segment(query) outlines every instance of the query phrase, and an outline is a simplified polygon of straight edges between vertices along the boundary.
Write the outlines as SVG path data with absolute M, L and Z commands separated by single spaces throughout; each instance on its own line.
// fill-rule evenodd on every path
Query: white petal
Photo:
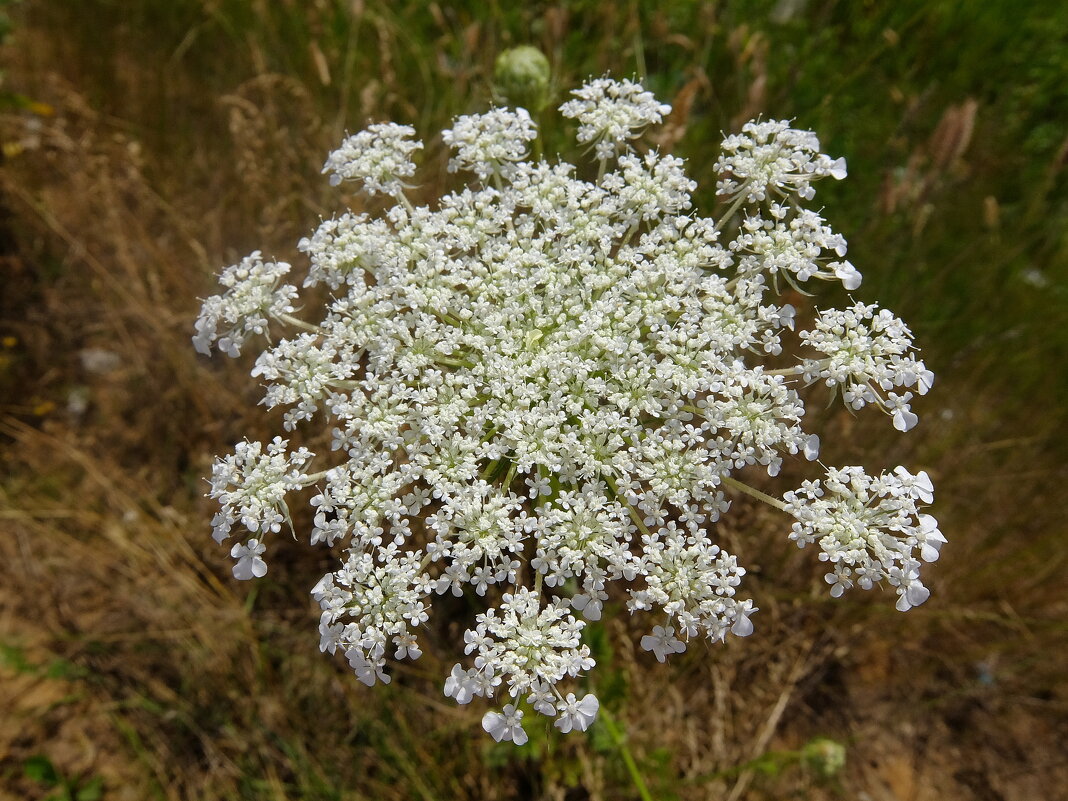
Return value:
M 907 408 L 902 407 L 895 410 L 893 414 L 893 423 L 895 428 L 900 431 L 905 432 L 910 430 L 918 423 L 918 416 L 913 413 Z
M 482 725 L 485 731 L 491 735 L 495 741 L 500 742 L 508 729 L 507 721 L 504 715 L 493 711 L 488 711 L 484 716 L 482 720 Z
M 528 740 L 528 736 L 524 729 L 519 725 L 517 724 L 511 728 L 510 733 L 512 741 L 518 746 L 524 745 Z
M 910 606 L 918 606 L 925 602 L 930 596 L 930 590 L 918 581 L 911 583 L 906 592 Z
M 818 435 L 814 434 L 807 439 L 804 448 L 804 454 L 807 460 L 812 461 L 816 460 L 818 458 L 820 446 L 820 439 Z
M 250 557 L 243 557 L 233 566 L 232 571 L 234 578 L 242 581 L 251 580 L 254 576 Z
M 754 625 L 747 615 L 741 614 L 731 628 L 731 632 L 737 636 L 742 637 L 749 636 L 754 630 Z

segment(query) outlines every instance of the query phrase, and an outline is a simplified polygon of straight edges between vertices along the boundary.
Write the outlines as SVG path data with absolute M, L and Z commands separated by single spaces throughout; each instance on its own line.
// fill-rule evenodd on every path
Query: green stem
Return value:
M 315 333 L 321 333 L 321 329 L 317 326 L 306 322 L 288 314 L 282 314 L 277 319 L 294 327 Z
M 652 536 L 648 528 L 645 524 L 638 510 L 625 501 L 620 501 L 619 496 L 619 491 L 613 478 L 609 476 L 602 476 L 611 490 L 616 500 L 621 502 L 640 531 L 646 536 Z
M 787 511 L 783 502 L 729 476 L 723 476 L 722 481 L 724 485 L 740 491 L 766 503 L 781 511 Z
M 414 208 L 403 192 L 398 192 L 394 197 L 406 210 L 410 216 L 414 215 Z
M 442 356 L 435 356 L 433 358 L 434 362 L 440 364 L 452 367 L 462 367 L 470 369 L 474 366 L 472 363 L 458 359 L 454 359 Z
M 746 192 L 747 182 L 738 191 L 738 196 L 732 205 L 728 208 L 727 212 L 723 215 L 717 223 L 714 230 L 718 233 L 722 228 L 734 215 L 744 203 L 746 198 Z
M 614 743 L 618 749 L 634 785 L 643 801 L 654 801 L 640 773 L 637 765 L 626 743 L 626 738 L 610 712 L 603 705 L 598 713 Z
M 507 471 L 503 486 L 506 493 L 514 480 L 517 468 L 517 462 L 512 461 Z

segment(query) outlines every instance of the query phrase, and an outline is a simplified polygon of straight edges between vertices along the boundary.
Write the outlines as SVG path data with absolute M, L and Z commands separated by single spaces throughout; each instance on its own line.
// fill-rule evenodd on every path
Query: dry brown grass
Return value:
M 33 798 L 44 790 L 22 774 L 25 759 L 42 753 L 73 783 L 101 777 L 108 798 L 612 799 L 635 796 L 618 747 L 607 736 L 547 738 L 530 757 L 487 743 L 478 728 L 479 710 L 446 704 L 439 687 L 457 630 L 472 611 L 461 601 L 434 623 L 427 655 L 387 688 L 365 689 L 340 665 L 315 650 L 314 610 L 306 592 L 324 565 L 296 547 L 280 554 L 270 580 L 252 589 L 229 580 L 227 563 L 208 535 L 209 506 L 200 495 L 212 455 L 239 437 L 268 431 L 241 365 L 199 360 L 188 343 L 196 304 L 215 268 L 256 247 L 285 258 L 328 203 L 316 169 L 337 128 L 295 80 L 265 72 L 215 100 L 205 135 L 176 163 L 145 152 L 130 119 L 94 110 L 74 71 L 40 66 L 53 45 L 31 29 L 20 39 L 34 92 L 56 107 L 56 116 L 36 120 L 35 145 L 6 166 L 0 189 L 6 214 L 2 335 L 9 336 L 0 384 L 0 798 Z M 633 623 L 617 615 L 606 627 L 611 650 L 596 680 L 613 683 L 614 710 L 655 798 L 862 798 L 874 801 L 1050 798 L 1068 784 L 1066 708 L 1062 454 L 1037 452 L 1045 432 L 1008 440 L 996 402 L 962 379 L 938 390 L 947 415 L 906 444 L 882 438 L 889 458 L 929 468 L 939 487 L 939 510 L 952 544 L 932 571 L 934 599 L 922 609 L 898 616 L 885 596 L 830 603 L 809 554 L 783 547 L 781 520 L 740 505 L 724 543 L 752 568 L 750 590 L 762 607 L 758 634 L 743 643 L 693 650 L 667 667 L 636 651 Z M 796 750 L 819 735 L 848 745 L 846 770 L 828 783 L 784 757 L 778 770 L 768 752 Z M 4 141 L 26 137 L 24 115 L 0 120 Z M 850 417 L 829 420 L 847 444 L 863 438 Z M 830 457 L 840 463 L 861 457 L 859 445 L 843 444 Z M 394 93 L 386 63 L 377 96 Z M 368 89 L 366 114 L 379 101 Z

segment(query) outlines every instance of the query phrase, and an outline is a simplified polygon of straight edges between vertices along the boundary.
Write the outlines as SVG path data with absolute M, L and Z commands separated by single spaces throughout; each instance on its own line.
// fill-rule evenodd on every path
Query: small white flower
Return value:
M 842 282 L 845 289 L 851 291 L 858 289 L 862 282 L 862 275 L 849 261 L 832 263 L 830 266 L 834 268 L 834 273 Z
M 483 728 L 498 742 L 511 741 L 519 747 L 527 742 L 528 736 L 521 724 L 524 713 L 511 704 L 507 704 L 500 713 L 491 711 L 485 714 L 482 721 Z
M 934 484 L 925 470 L 914 475 L 902 466 L 896 466 L 893 471 L 900 481 L 900 486 L 912 497 L 926 504 L 933 503 Z
M 560 716 L 554 723 L 555 727 L 565 734 L 575 729 L 586 731 L 596 718 L 599 708 L 599 700 L 592 694 L 588 694 L 578 701 L 574 693 L 569 693 L 563 700 L 558 701 L 556 708 Z
M 670 627 L 655 626 L 651 634 L 642 637 L 640 643 L 641 648 L 652 652 L 659 662 L 664 663 L 667 655 L 675 653 L 683 653 L 686 649 L 686 645 L 674 636 L 674 629 Z
M 464 670 L 460 664 L 455 664 L 451 673 L 446 680 L 444 690 L 446 696 L 454 699 L 458 704 L 465 705 L 471 702 L 474 695 L 474 684 L 468 672 Z
M 741 637 L 746 637 L 753 633 L 754 629 L 754 625 L 750 619 L 750 615 L 757 610 L 755 607 L 747 606 L 739 610 L 736 618 L 730 630 L 735 635 Z
M 253 538 L 244 544 L 235 544 L 231 550 L 231 556 L 239 561 L 233 566 L 233 574 L 236 579 L 243 580 L 249 580 L 253 578 L 262 578 L 267 572 L 267 566 L 261 555 L 267 550 L 259 540 Z

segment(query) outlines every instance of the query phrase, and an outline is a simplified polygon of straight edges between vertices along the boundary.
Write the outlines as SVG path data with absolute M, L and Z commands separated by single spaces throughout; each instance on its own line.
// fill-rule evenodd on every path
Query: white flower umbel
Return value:
M 916 356 L 912 346 L 912 335 L 906 325 L 889 311 L 876 306 L 858 303 L 849 308 L 820 311 L 812 331 L 802 331 L 800 337 L 805 344 L 826 355 L 824 359 L 807 359 L 801 364 L 803 377 L 808 381 L 822 380 L 830 387 L 842 387 L 844 401 L 855 409 L 874 403 L 891 415 L 895 428 L 903 432 L 911 429 L 918 421 L 908 402 L 914 397 L 910 391 L 900 395 L 889 391 L 895 388 L 915 387 L 920 395 L 926 394 L 933 384 L 934 376 Z
M 453 127 L 442 132 L 443 141 L 456 152 L 449 164 L 449 171 L 472 170 L 483 182 L 494 175 L 511 178 L 516 168 L 515 164 L 527 157 L 529 143 L 537 138 L 537 129 L 526 110 L 521 108 L 514 110 L 496 108 L 484 114 L 461 116 L 454 121 Z
M 660 123 L 671 111 L 671 106 L 660 102 L 640 85 L 629 80 L 617 81 L 605 77 L 588 82 L 572 92 L 574 99 L 563 104 L 560 108 L 562 115 L 579 121 L 578 138 L 579 143 L 594 143 L 598 159 L 607 159 L 629 147 L 629 140 L 636 138 L 648 125 Z
M 790 537 L 801 547 L 814 542 L 821 548 L 820 559 L 829 562 L 834 569 L 824 577 L 831 586 L 831 596 L 839 597 L 855 583 L 863 589 L 871 589 L 877 581 L 885 579 L 898 590 L 898 610 L 905 611 L 924 602 L 931 594 L 919 579 L 921 561 L 930 562 L 937 560 L 940 548 L 946 541 L 938 529 L 935 518 L 920 511 L 921 505 L 933 501 L 933 485 L 925 472 L 913 475 L 900 465 L 893 473 L 869 477 L 861 466 L 828 469 L 825 481 L 805 482 L 800 489 L 785 493 L 786 510 L 797 518 Z
M 219 284 L 226 288 L 223 294 L 210 297 L 204 303 L 195 325 L 196 331 L 193 342 L 198 352 L 209 355 L 213 344 L 229 356 L 236 357 L 248 337 L 267 334 L 270 319 L 281 320 L 295 310 L 292 304 L 298 293 L 297 288 L 279 281 L 292 269 L 288 263 L 263 262 L 260 251 L 256 251 L 237 264 L 225 269 L 219 277 Z
M 396 544 L 391 543 L 371 553 L 351 550 L 345 563 L 339 570 L 323 577 L 312 591 L 323 612 L 320 620 L 321 650 L 333 652 L 341 647 L 361 681 L 371 686 L 378 680 L 389 684 L 389 676 L 384 672 L 387 649 L 391 643 L 396 649 L 395 658 L 417 658 L 422 654 L 413 630 L 429 618 L 423 600 L 429 592 L 429 585 L 423 576 L 418 553 L 400 550 Z
M 512 698 L 556 685 L 565 676 L 575 677 L 593 665 L 588 646 L 581 644 L 580 633 L 586 623 L 574 619 L 566 600 L 555 597 L 543 606 L 540 594 L 522 587 L 514 594 L 505 593 L 498 610 L 492 608 L 476 617 L 477 627 L 465 633 L 466 653 L 475 653 L 474 669 L 488 676 L 493 687 L 504 681 Z
M 715 166 L 723 176 L 717 186 L 718 194 L 729 196 L 743 196 L 747 202 L 753 203 L 766 200 L 770 193 L 780 197 L 796 196 L 804 200 L 811 200 L 814 196 L 812 181 L 829 176 L 841 181 L 847 174 L 845 158 L 834 159 L 820 152 L 820 142 L 814 133 L 791 128 L 788 121 L 754 121 L 744 125 L 741 134 L 728 136 L 723 142 L 721 155 Z
M 464 636 L 467 658 L 444 679 L 445 694 L 461 705 L 495 697 L 507 704 L 484 714 L 483 726 L 494 739 L 523 744 L 531 713 L 551 717 L 561 732 L 587 729 L 600 705 L 581 685 L 593 664 L 583 627 L 611 611 L 613 597 L 649 620 L 639 645 L 659 661 L 684 651 L 695 636 L 714 643 L 753 632 L 754 603 L 741 595 L 745 569 L 715 543 L 714 526 L 736 492 L 747 493 L 795 516 L 794 541 L 819 544 L 836 596 L 853 583 L 867 588 L 885 579 L 906 609 L 926 599 L 918 565 L 935 558 L 944 539 L 920 505 L 932 502 L 928 477 L 904 469 L 872 479 L 857 467 L 835 471 L 778 500 L 738 480 L 739 470 L 778 475 L 787 459 L 817 459 L 820 437 L 806 429 L 802 388 L 825 384 L 853 409 L 876 403 L 904 430 L 917 422 L 910 401 L 933 382 L 901 320 L 871 304 L 818 312 L 811 324 L 777 293 L 815 278 L 859 287 L 861 274 L 844 259 L 846 241 L 805 205 L 818 178 L 844 176 L 844 164 L 821 153 L 815 136 L 782 123 L 753 123 L 727 142 L 720 164 L 729 209 L 717 219 L 696 212 L 684 161 L 640 146 L 637 136 L 669 111 L 638 84 L 598 79 L 577 90 L 561 110 L 579 122 L 579 142 L 596 144 L 597 178 L 587 181 L 573 165 L 530 158 L 536 127 L 523 110 L 498 109 L 457 119 L 442 137 L 452 149 L 451 167 L 478 179 L 417 208 L 402 193 L 416 172 L 410 157 L 423 146 L 405 126 L 376 125 L 346 140 L 327 162 L 327 172 L 395 200 L 380 216 L 344 212 L 298 244 L 311 263 L 303 284 L 326 301 L 303 319 L 294 316 L 295 288 L 279 283 L 288 266 L 264 264 L 257 253 L 224 273 L 225 294 L 206 300 L 196 344 L 234 354 L 271 321 L 285 330 L 259 354 L 253 369 L 268 407 L 281 407 L 286 431 L 315 423 L 335 453 L 321 472 L 307 474 L 308 450 L 246 442 L 215 465 L 211 494 L 222 505 L 213 525 L 221 542 L 239 521 L 250 536 L 231 547 L 238 579 L 263 576 L 269 540 L 289 518 L 286 493 L 315 485 L 310 541 L 335 550 L 341 563 L 315 586 L 321 650 L 343 653 L 360 681 L 388 682 L 391 660 L 420 657 L 419 633 L 437 596 L 469 594 L 487 605 Z
M 250 533 L 262 535 L 279 532 L 283 522 L 289 521 L 289 513 L 284 499 L 287 492 L 302 488 L 310 479 L 301 469 L 314 456 L 305 447 L 286 454 L 287 441 L 277 437 L 265 447 L 259 442 L 239 442 L 233 454 L 217 460 L 213 467 L 210 496 L 220 502 L 221 508 L 212 521 L 214 539 L 220 543 L 231 535 L 233 524 L 240 522 Z M 251 538 L 246 545 L 235 544 L 231 554 L 239 562 L 234 568 L 235 578 L 246 579 L 263 577 L 267 569 L 262 556 L 266 549 L 259 538 Z
M 673 619 L 687 639 L 702 633 L 714 641 L 723 641 L 729 630 L 739 636 L 746 636 L 754 630 L 749 617 L 755 610 L 751 600 L 736 602 L 734 595 L 746 570 L 738 566 L 736 558 L 723 552 L 700 533 L 692 533 L 678 529 L 673 522 L 654 533 L 643 537 L 644 555 L 640 571 L 646 580 L 645 588 L 631 591 L 630 610 L 663 609 L 669 619 Z M 654 627 L 653 639 L 643 638 L 641 647 L 655 652 L 659 661 L 663 661 L 663 653 L 684 651 L 686 646 L 673 639 L 674 628 Z
M 323 174 L 331 173 L 330 184 L 336 186 L 346 180 L 358 181 L 369 194 L 383 194 L 399 197 L 406 186 L 404 180 L 413 176 L 416 170 L 411 155 L 424 146 L 421 142 L 412 139 L 416 132 L 412 127 L 390 123 L 380 123 L 369 126 L 366 130 L 345 139 L 340 147 L 331 153 L 322 170 Z

